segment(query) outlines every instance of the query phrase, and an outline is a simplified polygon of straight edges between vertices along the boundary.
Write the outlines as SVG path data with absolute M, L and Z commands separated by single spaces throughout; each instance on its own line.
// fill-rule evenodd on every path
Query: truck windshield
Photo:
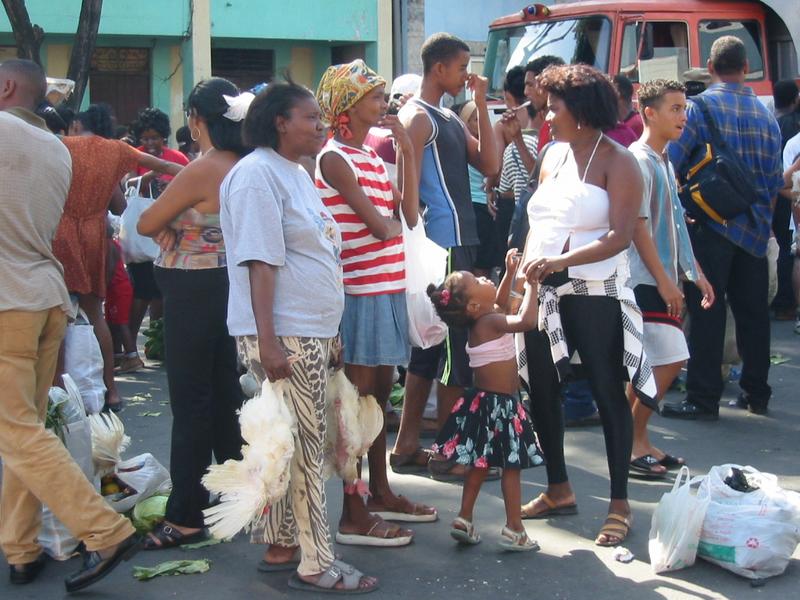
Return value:
M 497 95 L 501 94 L 505 75 L 510 68 L 519 65 L 524 65 L 531 60 L 540 56 L 553 55 L 560 57 L 567 63 L 583 63 L 592 65 L 603 71 L 607 71 L 611 36 L 611 23 L 607 18 L 600 15 L 556 21 L 548 21 L 490 31 L 488 40 L 484 71 L 485 75 L 490 79 L 490 93 Z
M 732 35 L 740 39 L 745 45 L 749 66 L 749 70 L 746 79 L 751 80 L 764 79 L 765 75 L 761 48 L 759 26 L 758 21 L 738 21 L 709 20 L 701 21 L 699 26 L 700 40 L 701 65 L 705 65 L 710 55 L 711 46 L 720 37 L 726 35 Z

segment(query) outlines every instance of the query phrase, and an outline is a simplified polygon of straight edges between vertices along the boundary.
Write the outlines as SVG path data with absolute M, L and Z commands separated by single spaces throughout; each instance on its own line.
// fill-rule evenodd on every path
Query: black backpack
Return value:
M 758 193 L 752 183 L 752 173 L 748 174 L 748 168 L 734 150 L 729 147 L 722 137 L 703 99 L 699 96 L 691 98 L 700 109 L 710 133 L 711 142 L 695 148 L 690 156 L 689 165 L 679 195 L 682 204 L 691 217 L 726 225 L 727 221 L 746 213 L 753 220 L 751 206 L 758 200 Z

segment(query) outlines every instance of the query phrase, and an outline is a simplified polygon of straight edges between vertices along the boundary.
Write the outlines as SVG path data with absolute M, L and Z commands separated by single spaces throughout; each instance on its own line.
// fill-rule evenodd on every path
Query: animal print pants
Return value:
M 292 366 L 292 374 L 285 389 L 285 401 L 297 420 L 295 449 L 290 468 L 290 482 L 285 498 L 271 506 L 251 535 L 251 542 L 273 544 L 287 547 L 300 546 L 301 558 L 298 574 L 311 575 L 325 571 L 334 562 L 334 557 L 327 515 L 323 474 L 325 431 L 325 398 L 328 376 L 328 368 L 332 339 L 293 337 L 278 337 L 279 341 L 288 357 L 298 357 Z M 237 347 L 240 360 L 261 386 L 267 375 L 259 359 L 258 340 L 256 336 L 237 337 Z

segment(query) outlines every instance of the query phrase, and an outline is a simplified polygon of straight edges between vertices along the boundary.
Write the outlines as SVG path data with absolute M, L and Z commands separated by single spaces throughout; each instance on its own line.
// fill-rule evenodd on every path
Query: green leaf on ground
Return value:
M 770 363 L 773 365 L 779 365 L 784 364 L 790 362 L 791 358 L 785 356 L 779 353 L 775 353 L 770 355 Z
M 144 417 L 157 417 L 161 415 L 162 413 L 160 412 L 147 411 L 138 414 L 140 415 L 137 416 Z
M 179 560 L 163 562 L 153 567 L 149 567 L 133 566 L 133 576 L 140 581 L 144 581 L 152 579 L 159 576 L 202 573 L 206 572 L 210 569 L 211 561 L 208 559 L 200 559 L 196 560 Z
M 184 544 L 179 547 L 183 550 L 197 549 L 215 545 L 225 542 L 230 540 L 226 540 L 214 538 L 209 538 L 200 542 L 189 544 Z

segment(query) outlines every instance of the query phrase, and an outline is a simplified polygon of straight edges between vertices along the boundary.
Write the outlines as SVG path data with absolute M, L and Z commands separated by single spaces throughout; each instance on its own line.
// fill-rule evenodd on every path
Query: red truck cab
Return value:
M 612 75 L 622 72 L 636 84 L 656 78 L 666 78 L 684 81 L 701 77 L 705 72 L 711 46 L 716 39 L 724 35 L 733 35 L 745 42 L 750 68 L 746 81 L 760 97 L 772 96 L 772 81 L 768 56 L 767 15 L 764 6 L 758 2 L 707 0 L 682 0 L 673 4 L 662 0 L 590 0 L 585 2 L 548 5 L 536 4 L 525 6 L 518 13 L 497 19 L 490 26 L 484 72 L 490 79 L 490 94 L 502 98 L 502 83 L 507 70 L 542 55 L 557 55 L 567 63 L 587 63 Z

